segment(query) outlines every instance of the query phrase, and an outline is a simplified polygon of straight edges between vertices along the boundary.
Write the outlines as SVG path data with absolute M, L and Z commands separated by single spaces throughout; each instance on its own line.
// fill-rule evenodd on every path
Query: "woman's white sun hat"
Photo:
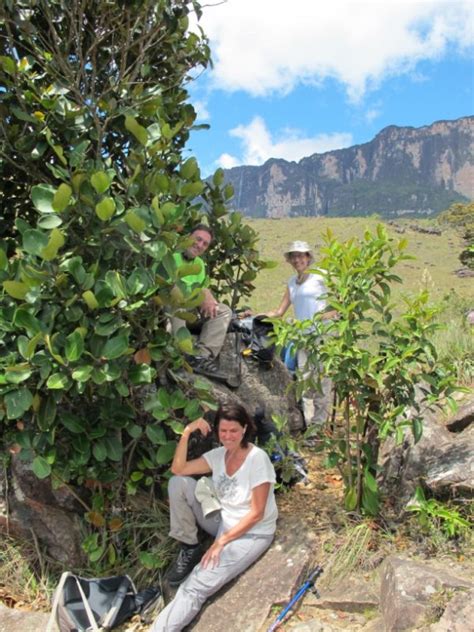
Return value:
M 287 250 L 284 254 L 285 259 L 289 262 L 289 258 L 290 254 L 295 252 L 304 253 L 308 253 L 310 257 L 310 264 L 314 262 L 314 256 L 308 243 L 304 241 L 297 240 L 293 242 L 288 246 Z
M 213 513 L 221 510 L 221 504 L 217 497 L 213 482 L 211 477 L 204 476 L 198 480 L 195 489 L 195 497 L 201 504 L 202 510 L 204 517 L 208 517 Z

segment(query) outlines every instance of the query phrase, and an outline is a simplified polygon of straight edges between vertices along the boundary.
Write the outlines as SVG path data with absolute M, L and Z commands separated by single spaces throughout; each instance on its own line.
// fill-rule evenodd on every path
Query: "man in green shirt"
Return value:
M 184 276 L 181 280 L 189 290 L 199 287 L 203 290 L 204 298 L 198 309 L 202 324 L 202 328 L 195 346 L 198 354 L 189 359 L 190 363 L 195 371 L 212 376 L 218 373 L 218 368 L 216 360 L 222 348 L 233 311 L 227 305 L 219 303 L 214 297 L 208 287 L 209 283 L 204 262 L 201 257 L 210 246 L 213 236 L 209 227 L 203 224 L 199 224 L 193 228 L 190 235 L 195 241 L 182 253 L 174 253 L 174 259 L 178 266 L 186 262 L 190 262 L 200 265 L 201 269 L 197 274 Z M 186 321 L 172 316 L 171 321 L 173 333 L 177 332 L 182 327 L 186 327 Z

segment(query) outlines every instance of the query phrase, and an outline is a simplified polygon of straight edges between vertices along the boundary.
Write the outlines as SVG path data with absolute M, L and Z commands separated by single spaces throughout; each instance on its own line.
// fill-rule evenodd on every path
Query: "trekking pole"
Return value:
M 267 632 L 274 632 L 283 621 L 285 617 L 294 605 L 308 590 L 312 589 L 319 598 L 319 594 L 315 586 L 316 579 L 323 573 L 323 568 L 318 565 L 310 574 L 308 578 L 287 605 L 278 616 L 272 625 L 268 628 Z

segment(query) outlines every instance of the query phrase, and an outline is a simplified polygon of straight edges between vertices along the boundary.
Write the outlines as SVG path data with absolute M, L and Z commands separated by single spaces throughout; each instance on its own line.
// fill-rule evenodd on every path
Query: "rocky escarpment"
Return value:
M 445 209 L 454 201 L 464 201 L 474 198 L 474 116 L 451 121 L 440 121 L 421 128 L 390 126 L 384 129 L 370 142 L 344 149 L 308 156 L 297 163 L 273 159 L 258 167 L 243 166 L 225 170 L 226 181 L 233 184 L 235 192 L 233 207 L 248 216 L 260 217 L 321 216 L 354 216 L 378 213 L 384 216 L 413 215 L 430 215 Z

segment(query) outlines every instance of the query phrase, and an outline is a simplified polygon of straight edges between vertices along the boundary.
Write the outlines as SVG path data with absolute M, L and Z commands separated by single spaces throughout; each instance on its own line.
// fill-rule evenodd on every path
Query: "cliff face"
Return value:
M 453 121 L 442 121 L 420 128 L 390 126 L 384 129 L 370 142 L 345 149 L 310 156 L 296 163 L 272 158 L 259 168 L 246 166 L 225 170 L 226 181 L 233 184 L 235 192 L 233 207 L 248 216 L 259 217 L 316 216 L 322 215 L 333 216 L 362 215 L 378 213 L 384 216 L 394 216 L 406 214 L 430 215 L 445 209 L 453 202 L 474 199 L 474 115 Z

